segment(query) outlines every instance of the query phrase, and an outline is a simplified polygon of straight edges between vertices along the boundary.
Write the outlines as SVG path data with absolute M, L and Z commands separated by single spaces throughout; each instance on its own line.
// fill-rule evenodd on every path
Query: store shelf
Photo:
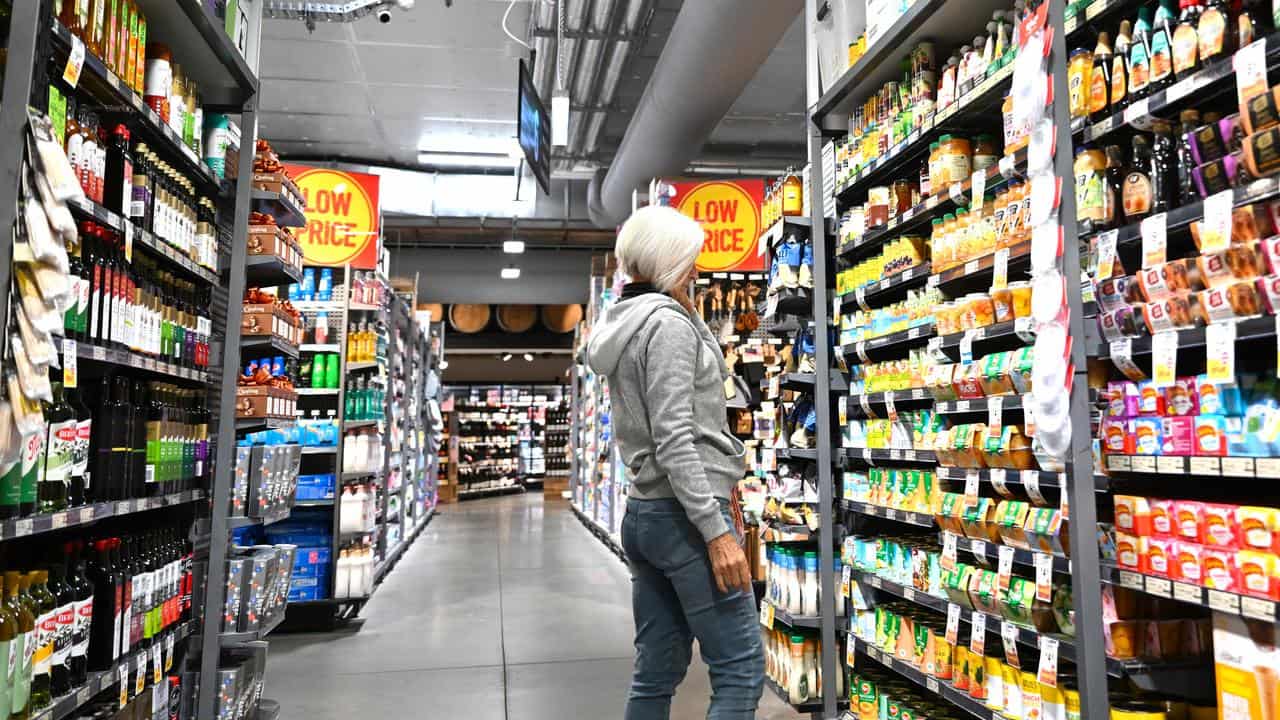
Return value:
M 381 364 L 381 361 L 375 360 L 374 361 L 354 362 L 348 362 L 345 368 L 347 372 L 359 371 L 378 368 Z
M 207 188 L 220 190 L 224 183 L 145 102 L 143 98 L 124 82 L 97 57 L 86 50 L 78 89 L 92 96 L 108 108 L 128 108 L 131 112 L 129 125 L 135 132 L 141 128 L 151 149 L 160 151 L 161 157 L 185 173 L 194 176 Z M 56 48 L 55 55 L 64 60 L 72 45 L 71 32 L 56 19 L 51 22 L 50 35 Z
M 1160 597 L 1221 612 L 1272 623 L 1280 622 L 1280 614 L 1275 601 L 1229 592 L 1211 589 L 1195 585 L 1121 569 L 1113 565 L 1102 564 L 1102 582 Z
M 298 206 L 289 195 L 282 193 L 253 188 L 251 192 L 251 199 L 252 205 L 255 210 L 272 216 L 280 227 L 304 227 L 307 223 L 304 209 Z
M 1069 37 L 1074 36 L 1078 31 L 1082 31 L 1092 23 L 1106 19 L 1122 8 L 1129 8 L 1133 6 L 1131 0 L 1095 0 L 1074 14 L 1068 13 L 1065 17 L 1064 25 Z
M 327 499 L 305 500 L 295 501 L 294 508 L 304 508 L 327 507 L 331 507 L 335 505 L 335 500 L 331 498 Z
M 190 490 L 160 496 L 120 501 L 101 502 L 56 512 L 0 521 L 0 540 L 12 540 L 90 524 L 108 518 L 126 516 L 155 509 L 190 503 L 205 498 L 204 490 Z
M 1010 395 L 991 398 L 980 398 L 951 401 L 940 401 L 935 404 L 935 412 L 942 414 L 987 413 L 992 405 L 991 400 L 998 399 L 1002 410 L 1016 410 L 1021 411 L 1023 407 L 1023 395 Z
M 990 253 L 938 273 L 938 285 L 950 295 L 958 295 L 961 291 L 956 287 L 962 285 L 967 289 L 980 289 L 984 291 L 991 287 L 996 257 L 996 253 Z M 1025 274 L 1030 268 L 1030 241 L 1014 245 L 1008 248 L 1006 271 L 1008 279 L 1016 281 L 1019 273 Z
M 1037 491 L 1046 490 L 1061 492 L 1066 485 L 1065 473 L 1037 470 L 970 469 L 953 467 L 939 467 L 936 472 L 939 479 L 963 483 L 971 473 L 984 483 L 995 483 L 997 478 L 999 483 L 1009 487 L 1019 487 L 1024 491 L 1033 484 Z M 1100 475 L 1095 477 L 1098 490 L 1105 490 L 1108 485 L 1108 478 Z
M 367 470 L 365 471 L 346 471 L 342 472 L 339 479 L 344 482 L 354 480 L 368 478 L 380 478 L 382 474 L 381 470 Z
M 162 361 L 124 349 L 110 348 L 78 341 L 76 347 L 76 356 L 80 359 L 136 370 L 141 370 L 167 377 L 201 383 L 209 382 L 208 372 L 193 369 Z M 54 345 L 61 356 L 63 339 L 54 337 Z
M 811 218 L 806 215 L 785 216 L 776 221 L 759 236 L 758 246 L 770 248 L 782 239 L 786 226 L 801 227 L 808 229 L 812 227 Z M 832 228 L 826 227 L 827 233 L 831 232 Z
M 1002 716 L 987 708 L 983 701 L 971 698 L 967 692 L 955 689 L 948 683 L 928 676 L 910 664 L 896 659 L 892 654 L 886 653 L 855 638 L 854 654 L 858 657 L 867 659 L 907 679 L 939 697 L 949 704 L 980 720 L 1003 720 Z M 852 716 L 846 713 L 841 720 L 852 720 Z
M 939 345 L 942 350 L 955 350 L 955 357 L 959 359 L 959 352 L 966 336 L 971 338 L 974 356 L 976 357 L 998 349 L 1009 349 L 1030 344 L 1034 341 L 1032 318 L 1027 317 L 994 324 L 968 331 L 941 336 Z
M 341 345 L 337 343 L 302 343 L 299 347 L 300 352 L 312 352 L 337 353 L 341 353 Z M 295 302 L 295 309 L 297 305 Z
M 297 422 L 296 418 L 284 418 L 273 417 L 269 418 L 236 418 L 236 431 L 246 430 L 275 429 L 294 426 Z
M 145 250 L 151 256 L 164 260 L 167 267 L 181 271 L 186 275 L 207 284 L 214 285 L 218 283 L 218 277 L 214 272 L 198 264 L 192 259 L 152 233 L 133 226 L 133 250 Z M 84 218 L 92 220 L 117 232 L 124 233 L 126 220 L 119 215 L 92 200 L 81 196 L 68 199 L 66 204 L 73 212 Z
M 351 421 L 344 421 L 342 424 L 343 429 L 346 430 L 356 429 L 366 427 L 373 427 L 382 421 L 376 420 L 353 420 Z
M 1104 455 L 1107 471 L 1127 476 L 1131 474 L 1215 478 L 1262 478 L 1271 479 L 1280 478 L 1280 458 L 1159 456 L 1143 455 Z
M 850 460 L 873 464 L 884 462 L 936 463 L 935 452 L 928 450 L 884 449 L 852 448 L 842 448 L 843 457 Z
M 384 309 L 382 305 L 351 302 L 348 306 L 349 310 L 357 312 L 378 312 Z
M 971 555 L 982 564 L 989 565 L 993 567 L 998 563 L 1000 548 L 1008 546 L 988 541 L 974 540 L 964 537 L 957 537 L 957 550 Z M 1031 569 L 1035 568 L 1036 557 L 1048 554 L 1019 548 L 1011 548 L 1013 551 L 1012 564 Z M 1071 574 L 1071 562 L 1068 558 L 1052 554 L 1052 564 L 1054 573 Z
M 330 312 L 335 313 L 342 312 L 346 306 L 342 303 L 331 300 L 290 300 L 295 309 L 302 313 L 307 313 Z
M 284 262 L 278 255 L 249 255 L 246 259 L 245 271 L 246 275 L 246 287 L 276 287 L 301 282 L 301 273 L 300 269 Z
M 305 446 L 301 448 L 301 455 L 331 455 L 336 454 L 338 449 L 337 446 Z
M 1236 322 L 1236 341 L 1240 342 L 1273 338 L 1276 334 L 1276 321 L 1274 317 L 1266 316 L 1245 319 Z M 1205 347 L 1207 342 L 1206 327 L 1197 326 L 1176 331 L 1178 336 L 1177 346 L 1179 350 Z M 1088 323 L 1086 327 L 1087 333 L 1087 348 L 1091 357 L 1110 358 L 1110 343 L 1101 337 L 1096 323 Z M 1150 355 L 1152 351 L 1152 335 L 1144 335 L 1130 339 L 1130 348 L 1133 356 L 1143 356 Z
M 780 388 L 810 394 L 815 391 L 816 379 L 816 373 L 786 373 L 781 377 Z M 833 369 L 830 372 L 830 391 L 843 393 L 848 391 L 847 381 L 842 373 Z
M 815 448 L 775 448 L 774 452 L 776 460 L 815 461 L 818 459 L 818 450 Z
M 118 686 L 116 670 L 91 671 L 86 674 L 86 683 L 67 694 L 57 698 L 47 707 L 30 715 L 31 720 L 62 720 L 71 716 L 88 704 L 101 693 Z M 192 620 L 177 626 L 174 630 L 175 643 L 184 640 L 193 633 L 196 627 L 196 621 Z
M 934 400 L 932 394 L 924 387 L 904 390 L 888 391 L 848 395 L 846 402 L 846 410 L 852 410 L 859 407 L 867 414 L 878 414 L 871 410 L 871 406 L 887 406 L 891 397 L 896 410 L 899 405 L 916 405 L 920 403 L 932 404 Z
M 869 339 L 842 344 L 837 351 L 850 360 L 872 355 L 879 355 L 903 354 L 911 349 L 926 344 L 929 339 L 935 336 L 934 324 L 930 323 Z
M 341 391 L 336 388 L 299 388 L 294 391 L 301 397 L 308 396 L 334 396 L 339 395 Z
M 781 700 L 789 705 L 798 713 L 804 714 L 809 713 L 820 713 L 823 708 L 823 703 L 821 699 L 815 699 L 797 705 L 791 703 L 787 691 L 778 685 L 771 678 L 765 677 L 765 685 Z M 842 707 L 847 706 L 847 701 L 841 697 L 838 704 Z
M 1130 125 L 1142 128 L 1149 127 L 1151 120 L 1158 118 L 1177 118 L 1176 110 L 1188 105 L 1205 103 L 1213 96 L 1221 94 L 1235 94 L 1235 83 L 1225 81 L 1234 78 L 1233 57 L 1226 57 L 1203 67 L 1191 75 L 1178 81 L 1166 89 L 1154 92 L 1143 99 L 1132 103 L 1121 112 L 1113 114 L 1095 123 L 1080 121 L 1073 124 L 1073 134 L 1078 142 L 1095 142 L 1117 131 L 1128 130 Z M 1280 32 L 1266 37 L 1266 60 L 1268 68 L 1274 68 L 1280 65 Z M 1189 97 L 1194 103 L 1186 102 Z
M 475 490 L 461 490 L 457 493 L 459 498 L 475 498 L 524 493 L 525 489 L 523 485 L 518 484 L 494 488 L 490 488 Z
M 235 647 L 246 643 L 264 639 L 284 621 L 286 613 L 281 610 L 276 617 L 268 621 L 258 630 L 242 632 L 223 632 L 219 634 L 219 642 L 222 647 Z
M 846 510 L 860 514 L 898 522 L 919 527 L 930 528 L 936 527 L 934 515 L 901 510 L 848 500 L 841 500 L 840 504 Z
M 288 343 L 285 339 L 275 335 L 263 336 L 241 336 L 240 347 L 242 351 L 273 353 L 279 353 L 295 359 L 299 357 L 299 350 L 298 346 Z
M 841 296 L 842 306 L 848 307 L 851 303 L 861 308 L 868 308 L 888 302 L 888 296 L 898 297 L 906 291 L 926 284 L 931 276 L 930 263 L 926 262 L 920 265 L 903 270 L 879 281 L 856 289 Z

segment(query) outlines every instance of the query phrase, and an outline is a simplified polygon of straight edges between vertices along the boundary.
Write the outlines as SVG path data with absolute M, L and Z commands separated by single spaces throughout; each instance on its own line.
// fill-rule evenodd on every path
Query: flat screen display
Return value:
M 521 59 L 519 67 L 518 133 L 520 147 L 544 194 L 549 193 L 550 135 L 549 116 L 538 95 L 526 63 Z

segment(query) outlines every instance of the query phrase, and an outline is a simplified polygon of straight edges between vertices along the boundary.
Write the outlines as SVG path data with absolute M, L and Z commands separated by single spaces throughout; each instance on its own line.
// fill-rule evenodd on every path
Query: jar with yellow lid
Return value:
M 803 187 L 802 182 L 796 174 L 791 171 L 782 183 L 781 192 L 781 215 L 790 217 L 803 215 Z
M 1090 80 L 1093 61 L 1092 52 L 1085 48 L 1076 48 L 1070 55 L 1067 74 L 1068 80 L 1068 94 L 1070 118 L 1074 119 L 1087 117 L 1089 113 L 1089 98 Z

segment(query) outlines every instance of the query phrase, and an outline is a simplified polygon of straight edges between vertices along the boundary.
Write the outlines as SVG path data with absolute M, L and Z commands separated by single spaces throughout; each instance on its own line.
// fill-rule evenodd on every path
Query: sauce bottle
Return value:
M 1176 150 L 1172 135 L 1172 127 L 1168 122 L 1160 121 L 1153 124 L 1152 156 L 1149 173 L 1152 185 L 1152 213 L 1166 212 L 1177 205 L 1177 189 Z
M 104 189 L 105 206 L 124 217 L 130 217 L 133 198 L 134 163 L 130 147 L 130 133 L 123 124 L 118 124 L 114 129 L 111 142 L 107 150 Z
M 1268 26 L 1266 20 L 1269 16 L 1265 9 L 1259 8 L 1263 0 L 1244 0 L 1236 19 L 1237 43 L 1236 47 L 1241 48 L 1245 47 L 1263 34 Z
M 1113 55 L 1111 47 L 1109 34 L 1104 31 L 1099 33 L 1098 42 L 1093 53 L 1093 65 L 1090 73 L 1088 97 L 1088 116 L 1092 122 L 1097 122 L 1108 116 L 1111 106 L 1110 94 L 1112 85 L 1111 73 L 1113 62 Z
M 63 0 L 62 4 L 58 17 L 59 22 L 67 28 L 73 35 L 78 37 L 82 36 L 83 30 L 80 20 L 79 5 L 85 0 Z
M 15 658 L 15 645 L 19 636 L 18 621 L 16 615 L 7 603 L 0 602 L 0 657 L 5 658 L 7 665 L 8 658 Z M 5 677 L 0 683 L 0 712 L 7 717 L 11 710 L 14 674 L 7 666 Z M 0 582 L 0 595 L 5 595 L 5 585 Z
M 1168 87 L 1173 81 L 1172 35 L 1176 23 L 1174 14 L 1170 7 L 1171 0 L 1161 0 L 1156 11 L 1152 27 L 1150 45 L 1151 68 L 1150 91 L 1154 92 Z
M 1172 37 L 1172 54 L 1173 70 L 1177 78 L 1181 79 L 1191 74 L 1199 67 L 1198 56 L 1199 39 L 1197 29 L 1203 11 L 1198 0 L 1180 0 L 1180 15 Z
M 1180 112 L 1180 135 L 1177 147 L 1177 173 L 1178 179 L 1177 200 L 1179 204 L 1184 205 L 1199 200 L 1195 185 L 1192 170 L 1195 164 L 1190 141 L 1190 134 L 1201 125 L 1200 115 L 1197 109 L 1190 109 Z
M 1132 26 L 1129 20 L 1123 20 L 1120 25 L 1116 40 L 1109 77 L 1111 83 L 1109 99 L 1109 111 L 1114 113 L 1122 110 L 1127 103 L 1129 82 L 1129 63 L 1131 48 L 1131 30 Z
M 1143 98 L 1149 93 L 1152 72 L 1151 57 L 1151 43 L 1150 8 L 1141 6 L 1136 23 L 1133 26 L 1129 66 L 1129 85 L 1128 96 L 1130 101 Z
M 1122 202 L 1125 173 L 1124 153 L 1121 147 L 1117 145 L 1110 145 L 1105 148 L 1106 162 L 1105 178 L 1106 188 L 1104 194 L 1104 223 L 1106 228 L 1113 228 L 1121 224 L 1122 212 Z
M 1150 142 L 1145 135 L 1138 135 L 1133 138 L 1131 160 L 1126 174 L 1122 191 L 1122 204 L 1127 222 L 1134 222 L 1143 218 L 1150 214 L 1153 203 L 1153 191 L 1151 178 L 1148 173 L 1151 165 L 1152 155 Z
M 1071 119 L 1087 117 L 1089 110 L 1090 75 L 1093 64 L 1093 57 L 1086 48 L 1077 48 L 1071 52 L 1068 67 L 1068 82 L 1070 115 Z
M 1198 50 L 1201 63 L 1213 62 L 1234 53 L 1237 34 L 1232 32 L 1230 10 L 1225 0 L 1206 0 L 1198 25 Z
M 15 571 L 4 572 L 5 600 L 6 609 L 17 619 L 16 633 L 11 649 L 14 664 L 10 697 L 11 711 L 8 717 L 14 720 L 26 720 L 30 715 L 30 690 L 32 663 L 36 631 L 35 626 L 35 615 L 32 611 L 25 594 L 30 580 Z M 74 0 L 63 0 L 69 4 Z

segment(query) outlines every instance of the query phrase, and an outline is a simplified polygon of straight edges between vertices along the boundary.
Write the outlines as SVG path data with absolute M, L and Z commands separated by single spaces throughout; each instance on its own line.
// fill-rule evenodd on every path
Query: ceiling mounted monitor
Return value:
M 545 195 L 549 193 L 549 175 L 551 144 L 550 139 L 550 119 L 533 83 L 529 69 L 522 59 L 519 65 L 518 120 L 518 141 L 525 158 Z

